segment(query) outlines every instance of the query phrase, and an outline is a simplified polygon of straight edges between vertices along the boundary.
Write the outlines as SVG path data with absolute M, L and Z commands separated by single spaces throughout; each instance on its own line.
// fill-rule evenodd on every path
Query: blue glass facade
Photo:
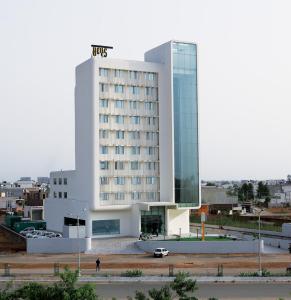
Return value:
M 175 189 L 175 201 L 179 206 L 184 207 L 199 206 L 199 184 L 198 143 L 198 114 L 197 91 L 197 50 L 196 45 L 185 43 L 173 42 L 172 46 L 173 64 L 173 97 L 174 119 L 174 145 Z

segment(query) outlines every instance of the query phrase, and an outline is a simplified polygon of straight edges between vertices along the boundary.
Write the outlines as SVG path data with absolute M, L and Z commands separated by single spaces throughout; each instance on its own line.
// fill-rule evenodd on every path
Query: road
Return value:
M 282 297 L 285 300 L 291 299 L 291 283 L 220 283 L 199 283 L 199 288 L 195 295 L 200 300 L 205 300 L 211 297 L 214 297 L 220 300 L 245 300 L 249 299 L 270 300 L 277 300 Z M 112 299 L 112 297 L 116 297 L 116 299 L 127 299 L 127 296 L 133 296 L 136 289 L 137 290 L 146 291 L 151 288 L 161 288 L 163 284 L 143 283 L 112 283 L 108 284 L 97 284 L 96 290 L 98 295 L 99 295 L 105 299 Z

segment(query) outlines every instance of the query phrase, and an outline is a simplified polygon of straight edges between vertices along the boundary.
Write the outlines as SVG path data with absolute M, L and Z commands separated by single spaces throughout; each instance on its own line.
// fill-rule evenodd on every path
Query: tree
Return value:
M 251 183 L 244 183 L 238 190 L 238 200 L 242 202 L 254 199 L 254 191 L 253 184 Z
M 144 293 L 140 291 L 136 291 L 134 299 L 137 300 L 170 300 L 174 299 L 185 300 L 199 300 L 194 296 L 194 292 L 198 289 L 196 285 L 196 281 L 188 278 L 190 274 L 179 272 L 173 282 L 168 287 L 167 285 L 161 288 L 160 290 L 156 289 L 152 289 L 148 291 L 149 298 Z M 175 292 L 178 297 L 172 297 L 171 289 Z M 134 298 L 128 297 L 129 300 L 131 300 Z
M 258 184 L 257 193 L 257 197 L 260 199 L 267 197 L 271 196 L 270 195 L 270 192 L 267 184 L 264 184 L 261 180 Z
M 173 283 L 171 283 L 171 287 L 176 293 L 179 297 L 178 299 L 181 300 L 199 300 L 194 296 L 194 292 L 198 289 L 196 285 L 196 281 L 194 281 L 186 277 L 190 276 L 188 274 L 183 272 L 179 272 L 176 277 Z
M 156 288 L 149 290 L 149 295 L 152 299 L 157 300 L 171 300 L 172 298 L 172 294 L 171 294 L 169 286 L 166 285 L 159 290 L 155 289 Z
M 35 282 L 27 284 L 20 288 L 16 290 L 11 292 L 5 291 L 6 298 L 2 298 L 3 291 L 0 295 L 0 300 L 13 300 L 17 299 L 26 300 L 86 300 L 98 300 L 95 290 L 94 286 L 89 284 L 85 284 L 80 287 L 75 287 L 76 283 L 78 279 L 78 271 L 73 272 L 66 268 L 65 267 L 65 271 L 60 275 L 61 281 L 51 286 L 46 287 L 40 284 Z
M 216 186 L 215 183 L 209 182 L 208 183 L 207 181 L 206 186 Z
M 239 187 L 235 184 L 231 187 L 231 186 L 227 188 L 226 193 L 228 196 L 238 196 Z

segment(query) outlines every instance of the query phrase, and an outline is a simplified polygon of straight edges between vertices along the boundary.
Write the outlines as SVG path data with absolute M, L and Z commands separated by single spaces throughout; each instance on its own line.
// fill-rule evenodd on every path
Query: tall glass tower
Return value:
M 174 166 L 175 188 L 175 202 L 181 206 L 190 207 L 199 205 L 199 179 L 198 156 L 198 113 L 197 90 L 197 48 L 195 44 L 176 42 L 172 42 L 172 63 L 173 85 L 174 142 Z

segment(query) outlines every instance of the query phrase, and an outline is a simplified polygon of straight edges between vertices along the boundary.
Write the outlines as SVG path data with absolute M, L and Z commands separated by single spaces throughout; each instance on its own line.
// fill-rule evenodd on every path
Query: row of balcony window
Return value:
M 146 125 L 157 125 L 158 123 L 158 118 L 156 117 L 152 117 L 134 116 L 114 115 L 113 116 L 104 114 L 100 114 L 99 117 L 99 122 L 102 123 L 109 123 L 109 122 L 114 120 L 116 124 L 125 124 L 125 121 L 128 120 L 130 121 L 130 125 L 131 124 L 137 125 L 142 123 L 142 120 L 144 120 L 143 124 Z
M 53 192 L 54 199 L 55 198 L 62 198 L 67 199 L 68 195 L 67 197 L 67 192 Z
M 148 132 L 134 131 L 129 131 L 117 130 L 113 130 L 115 131 L 114 135 L 116 139 L 125 139 L 125 137 L 132 140 L 139 140 L 142 138 L 144 138 L 146 140 L 153 141 L 158 139 L 158 132 L 152 132 L 146 131 Z M 109 134 L 110 132 L 112 133 L 114 132 L 108 129 L 102 129 L 100 130 L 99 131 L 99 138 L 101 139 L 105 139 L 109 138 Z M 112 137 L 112 134 L 110 134 L 110 137 Z
M 60 185 L 65 184 L 63 185 L 67 185 L 67 178 L 53 178 L 53 184 L 55 185 L 59 184 Z
M 136 96 L 140 95 L 141 96 L 148 96 L 157 97 L 158 93 L 157 92 L 157 88 L 153 87 L 144 87 L 129 85 L 115 84 L 99 83 L 99 92 L 103 93 L 112 92 L 113 92 L 117 94 L 123 94 L 126 92 L 130 95 Z
M 150 111 L 156 111 L 157 106 L 157 102 L 149 101 L 142 101 L 126 100 L 122 100 L 118 99 L 118 100 L 105 99 L 101 99 L 100 98 L 99 103 L 100 108 L 108 108 L 110 102 L 114 103 L 114 107 L 118 109 L 123 109 L 127 108 L 137 110 L 137 109 L 141 109 L 143 104 L 145 110 Z
M 159 163 L 157 162 L 152 162 L 154 161 L 148 162 L 132 161 L 128 162 L 124 161 L 117 161 L 113 162 L 107 161 L 100 161 L 100 170 L 109 170 L 113 168 L 115 169 L 113 170 L 126 170 L 126 165 L 128 170 L 142 170 L 144 166 L 145 170 L 158 170 Z
M 133 191 L 135 192 L 124 193 L 126 192 L 104 193 L 105 192 L 100 193 L 100 200 L 102 200 L 104 201 L 112 199 L 111 194 L 115 200 L 126 200 L 124 199 L 139 200 L 158 201 L 158 193 L 156 192 L 141 192 Z
M 102 145 L 101 147 L 100 145 L 100 154 L 109 154 L 109 149 L 114 147 L 116 149 L 115 150 L 114 153 L 120 155 L 128 154 L 133 155 L 141 155 L 141 148 L 143 148 L 143 154 L 148 155 L 153 155 L 158 154 L 158 149 L 159 148 L 150 146 L 151 147 L 132 146 L 127 147 L 123 146 L 113 146 L 113 147 L 107 146 Z
M 158 180 L 158 177 L 153 176 L 149 176 L 144 178 L 139 176 L 127 177 L 116 177 L 112 178 L 110 177 L 106 177 L 102 176 L 104 177 L 100 177 L 100 184 L 103 185 L 109 185 L 112 180 L 113 180 L 115 185 L 124 185 L 129 182 L 133 185 L 140 185 L 145 181 L 146 184 L 148 185 L 152 185 L 157 184 Z
M 131 71 L 118 69 L 100 68 L 99 69 L 99 76 L 104 77 L 109 77 L 110 75 L 115 77 L 118 78 L 127 78 L 133 80 L 138 80 L 142 79 L 151 81 L 155 81 L 157 77 L 157 74 L 152 72 L 151 72 Z

